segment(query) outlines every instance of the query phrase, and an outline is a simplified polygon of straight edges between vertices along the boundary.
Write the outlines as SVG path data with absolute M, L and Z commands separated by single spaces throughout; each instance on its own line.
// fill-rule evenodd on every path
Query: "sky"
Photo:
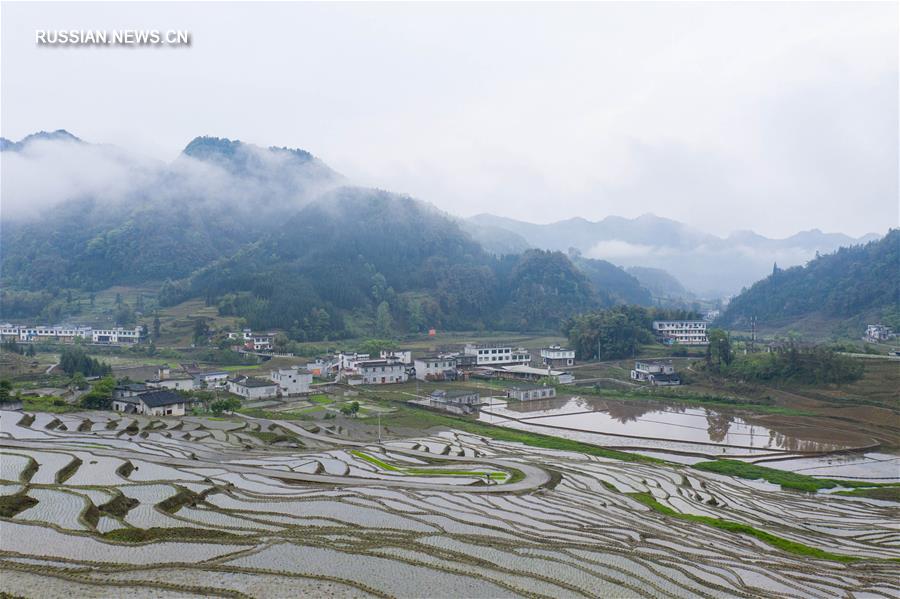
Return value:
M 412 195 L 460 217 L 486 212 L 534 222 L 654 213 L 721 235 L 743 228 L 779 238 L 813 227 L 857 236 L 898 226 L 898 110 L 898 21 L 898 2 L 588 3 L 327 4 L 261 3 L 3 3 L 0 8 L 0 134 L 15 141 L 34 131 L 63 128 L 88 141 L 121 146 L 159 160 L 172 161 L 193 137 L 210 134 L 257 144 L 305 148 L 356 183 Z M 180 29 L 192 32 L 191 47 L 40 47 L 34 42 L 37 29 Z

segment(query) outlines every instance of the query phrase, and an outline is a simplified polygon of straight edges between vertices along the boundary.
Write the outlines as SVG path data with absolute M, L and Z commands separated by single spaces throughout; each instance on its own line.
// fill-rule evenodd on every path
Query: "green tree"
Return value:
M 81 397 L 80 404 L 83 408 L 109 410 L 112 406 L 113 393 L 116 385 L 116 380 L 111 376 L 107 376 L 94 383 L 90 391 Z
M 154 314 L 153 327 L 153 338 L 159 340 L 161 333 L 161 322 L 158 313 Z
M 8 402 L 10 400 L 13 386 L 11 382 L 7 379 L 2 379 L 0 382 L 0 403 Z
M 358 352 L 368 354 L 373 357 L 379 356 L 381 351 L 393 349 L 397 348 L 397 343 L 391 340 L 385 339 L 367 339 L 360 344 L 358 348 Z
M 709 329 L 707 336 L 709 341 L 706 352 L 706 365 L 718 371 L 720 371 L 731 364 L 734 358 L 729 335 L 723 329 Z
M 359 411 L 360 407 L 358 401 L 354 401 L 348 405 L 342 406 L 340 410 L 343 415 L 353 417 L 357 415 Z
M 290 339 L 284 333 L 280 332 L 275 335 L 273 342 L 274 350 L 280 353 L 284 353 L 287 351 L 290 341 Z
M 393 333 L 393 320 L 391 314 L 390 306 L 387 301 L 383 301 L 377 306 L 376 314 L 375 329 L 378 334 L 384 337 L 390 337 Z
M 198 318 L 194 320 L 193 340 L 195 345 L 205 344 L 209 333 L 209 327 L 205 318 Z
M 86 380 L 84 375 L 80 372 L 75 372 L 72 377 L 71 382 L 72 386 L 79 390 L 83 390 L 88 388 L 88 384 Z

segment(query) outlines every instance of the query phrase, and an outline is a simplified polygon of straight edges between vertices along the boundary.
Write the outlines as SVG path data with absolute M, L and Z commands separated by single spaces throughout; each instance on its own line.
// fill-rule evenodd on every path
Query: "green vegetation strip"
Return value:
M 270 431 L 247 431 L 242 431 L 243 434 L 249 435 L 257 438 L 267 444 L 282 443 L 292 443 L 303 448 L 304 444 L 297 436 Z
M 383 461 L 378 458 L 360 451 L 354 450 L 350 452 L 355 456 L 383 470 L 409 475 L 436 476 L 468 476 L 480 478 L 489 478 L 493 480 L 505 480 L 509 475 L 505 472 L 496 472 L 474 471 L 456 470 L 433 468 L 403 467 L 398 467 Z
M 792 472 L 780 470 L 734 460 L 718 459 L 718 460 L 696 463 L 690 467 L 700 470 L 752 480 L 762 479 L 774 484 L 779 484 L 782 488 L 810 492 L 815 492 L 821 489 L 829 489 L 839 487 L 857 488 L 900 487 L 898 483 L 875 483 L 863 481 L 855 481 L 817 478 Z
M 900 502 L 900 486 L 894 486 L 892 487 L 887 487 L 873 488 L 869 487 L 863 488 L 856 488 L 852 490 L 840 491 L 833 494 L 838 495 L 856 497 L 862 497 L 886 501 Z
M 639 493 L 629 493 L 628 496 L 653 510 L 665 515 L 683 520 L 700 523 L 730 532 L 748 535 L 786 552 L 807 557 L 845 563 L 860 561 L 863 558 L 832 553 L 827 551 L 783 538 L 742 523 L 705 516 L 681 513 L 659 503 L 650 493 L 643 492 Z
M 137 543 L 160 540 L 178 541 L 183 540 L 216 540 L 234 542 L 240 542 L 242 539 L 241 535 L 224 531 L 199 528 L 181 527 L 164 528 L 155 527 L 147 529 L 131 528 L 123 528 L 101 533 L 101 537 L 109 540 L 130 543 Z

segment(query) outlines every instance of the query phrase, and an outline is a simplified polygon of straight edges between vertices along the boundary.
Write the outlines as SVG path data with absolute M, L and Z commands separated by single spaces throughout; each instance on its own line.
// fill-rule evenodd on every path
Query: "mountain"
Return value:
M 721 319 L 724 324 L 731 326 L 746 326 L 751 317 L 756 317 L 761 327 L 786 327 L 801 320 L 814 317 L 832 322 L 851 321 L 859 334 L 867 319 L 900 325 L 900 229 L 893 229 L 880 240 L 837 250 L 833 253 L 817 257 L 804 266 L 785 269 L 774 268 L 772 273 L 743 292 L 730 302 Z
M 628 301 L 619 286 L 640 294 L 639 284 L 611 264 L 613 277 L 588 276 L 563 253 L 531 249 L 517 235 L 484 227 L 480 236 L 465 231 L 458 220 L 423 202 L 386 191 L 353 186 L 306 150 L 257 146 L 223 138 L 197 137 L 169 164 L 150 161 L 119 148 L 86 143 L 58 131 L 3 144 L 3 234 L 0 238 L 3 280 L 0 310 L 6 318 L 36 317 L 57 321 L 66 317 L 68 290 L 93 291 L 116 285 L 159 285 L 158 302 L 165 307 L 199 296 L 223 314 L 242 317 L 253 328 L 283 328 L 293 339 L 308 340 L 426 330 L 430 328 L 551 330 L 577 312 Z M 486 250 L 479 242 L 488 238 L 495 242 Z
M 521 235 L 506 229 L 489 225 L 481 225 L 465 219 L 459 219 L 459 225 L 464 230 L 488 252 L 500 256 L 507 254 L 515 254 L 524 252 L 532 247 Z
M 66 141 L 78 143 L 83 141 L 62 128 L 52 132 L 41 131 L 27 136 L 18 142 L 14 142 L 4 137 L 0 137 L 0 151 L 22 151 L 30 144 L 37 141 Z
M 645 267 L 631 267 L 626 269 L 627 273 L 636 278 L 638 282 L 652 294 L 654 298 L 663 299 L 688 300 L 693 299 L 693 295 L 674 277 L 664 270 L 655 268 Z
M 594 222 L 579 217 L 548 224 L 534 224 L 482 213 L 468 220 L 475 225 L 505 229 L 522 237 L 534 247 L 566 251 L 573 247 L 589 258 L 603 259 L 628 268 L 639 267 L 661 269 L 673 276 L 693 294 L 711 298 L 731 295 L 767 274 L 775 262 L 787 266 L 803 264 L 819 253 L 833 252 L 837 248 L 870 241 L 879 236 L 871 234 L 858 239 L 837 233 L 824 233 L 816 229 L 799 233 L 784 239 L 770 239 L 749 231 L 740 231 L 722 238 L 672 220 L 648 214 L 632 219 L 613 216 Z
M 583 272 L 596 288 L 605 292 L 608 298 L 608 303 L 619 304 L 635 304 L 645 306 L 653 305 L 653 297 L 649 290 L 644 286 L 633 276 L 621 268 L 607 261 L 587 258 L 582 257 L 577 251 L 570 251 L 569 256 L 578 269 Z

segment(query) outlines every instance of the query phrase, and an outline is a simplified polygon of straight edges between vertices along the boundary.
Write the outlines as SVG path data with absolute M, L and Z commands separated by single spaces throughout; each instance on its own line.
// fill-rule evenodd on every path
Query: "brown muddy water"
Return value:
M 659 442 L 663 447 L 669 442 L 678 442 L 692 445 L 732 447 L 758 451 L 801 453 L 822 453 L 870 447 L 875 443 L 867 435 L 836 428 L 815 419 L 781 416 L 750 416 L 717 409 L 669 405 L 644 402 L 625 402 L 592 397 L 574 397 L 528 402 L 508 402 L 495 398 L 482 411 L 481 420 L 518 428 L 545 428 L 547 434 L 555 434 L 553 430 L 591 433 L 613 437 L 627 437 Z

